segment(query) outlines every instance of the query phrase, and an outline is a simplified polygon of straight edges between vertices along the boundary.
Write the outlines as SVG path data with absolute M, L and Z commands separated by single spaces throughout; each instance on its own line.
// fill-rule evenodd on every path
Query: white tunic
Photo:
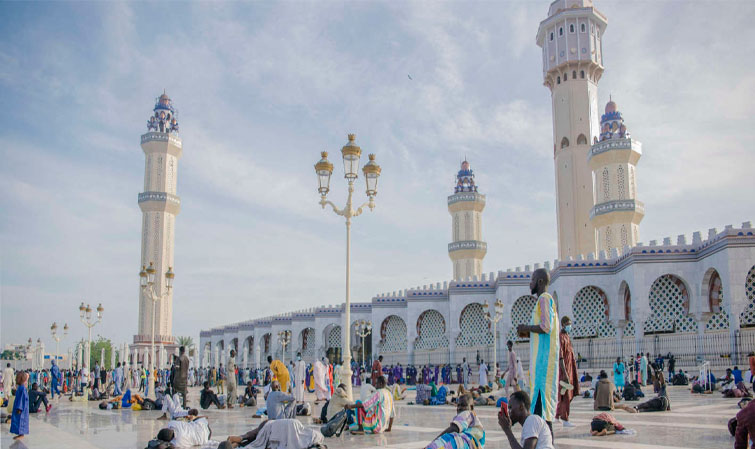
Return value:
M 304 402 L 304 395 L 305 387 L 304 383 L 306 379 L 306 366 L 304 361 L 300 360 L 296 362 L 294 375 L 295 385 L 294 395 L 297 402 Z

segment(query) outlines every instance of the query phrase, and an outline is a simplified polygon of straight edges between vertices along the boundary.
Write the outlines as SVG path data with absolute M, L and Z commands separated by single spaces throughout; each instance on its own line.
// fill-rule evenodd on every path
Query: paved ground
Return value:
M 735 399 L 725 399 L 718 393 L 704 396 L 690 395 L 688 387 L 669 387 L 673 411 L 664 413 L 631 414 L 621 411 L 615 413 L 616 418 L 628 428 L 636 430 L 637 434 L 632 436 L 593 437 L 589 435 L 589 424 L 593 414 L 591 400 L 576 398 L 572 404 L 574 429 L 566 429 L 556 424 L 556 446 L 560 449 L 587 448 L 620 449 L 708 449 L 733 447 L 733 441 L 726 428 L 726 423 L 738 410 Z M 0 434 L 0 447 L 19 449 L 28 448 L 83 449 L 96 448 L 119 449 L 142 449 L 161 427 L 162 422 L 154 420 L 160 412 L 123 410 L 111 411 L 98 410 L 96 403 L 74 403 L 65 400 L 55 404 L 49 414 L 32 415 L 31 432 L 20 444 L 14 444 L 7 424 L 3 425 Z M 429 407 L 397 403 L 397 419 L 390 434 L 374 436 L 345 436 L 325 440 L 330 448 L 362 448 L 385 447 L 400 449 L 422 448 L 447 425 L 454 415 L 454 408 L 447 406 Z M 220 439 L 230 434 L 239 434 L 257 425 L 261 421 L 251 417 L 253 408 L 231 410 L 208 410 L 214 439 Z M 486 429 L 487 443 L 484 447 L 493 449 L 509 447 L 504 435 L 497 426 L 496 409 L 492 407 L 479 407 L 477 411 Z M 196 404 L 197 390 L 189 394 Z M 521 428 L 517 425 L 514 433 L 519 434 Z M 310 423 L 308 418 L 302 422 Z

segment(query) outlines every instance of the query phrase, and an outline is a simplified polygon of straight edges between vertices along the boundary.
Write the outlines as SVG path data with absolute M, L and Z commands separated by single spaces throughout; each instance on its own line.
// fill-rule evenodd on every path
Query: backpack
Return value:
M 346 410 L 342 410 L 332 417 L 333 418 L 321 427 L 320 431 L 324 437 L 330 437 L 334 436 L 339 437 L 343 431 L 347 426 L 347 417 Z

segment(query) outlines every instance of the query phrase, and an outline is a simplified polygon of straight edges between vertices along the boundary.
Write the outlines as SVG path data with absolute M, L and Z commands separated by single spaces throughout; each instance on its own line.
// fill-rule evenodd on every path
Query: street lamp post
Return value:
M 281 359 L 285 367 L 285 358 L 286 348 L 291 340 L 291 330 L 283 330 L 278 333 L 278 340 L 282 347 L 282 354 Z
M 149 361 L 148 382 L 147 388 L 148 396 L 154 397 L 154 372 L 153 374 L 155 351 L 155 324 L 156 306 L 157 302 L 168 296 L 172 287 L 173 280 L 175 276 L 171 266 L 164 275 L 165 277 L 166 291 L 157 292 L 155 289 L 155 275 L 156 271 L 152 262 L 150 262 L 148 267 L 143 266 L 139 274 L 140 278 L 140 284 L 142 291 L 147 298 L 151 300 L 153 304 L 151 342 L 151 348 Z
M 91 370 L 91 329 L 97 324 L 101 322 L 104 309 L 100 303 L 96 309 L 97 313 L 96 321 L 93 321 L 92 312 L 92 307 L 88 304 L 85 306 L 83 302 L 82 302 L 79 308 L 80 312 L 80 320 L 88 329 L 88 345 L 85 352 L 86 356 L 85 355 L 86 362 Z
M 486 302 L 482 305 L 485 310 L 485 318 L 492 324 L 494 340 L 493 345 L 493 376 L 494 382 L 497 371 L 497 323 L 503 318 L 503 309 L 504 305 L 499 298 L 494 304 L 494 312 L 492 316 L 488 309 L 490 305 Z
M 356 324 L 356 334 L 361 338 L 362 356 L 362 365 L 366 366 L 365 351 L 365 338 L 371 334 L 372 328 L 372 323 L 367 320 L 359 320 Z
M 64 326 L 63 331 L 63 335 L 61 336 L 57 334 L 57 329 L 58 327 L 55 321 L 51 327 L 51 331 L 52 337 L 56 342 L 56 348 L 55 357 L 56 363 L 59 356 L 59 343 L 61 339 L 66 337 L 68 333 L 68 327 L 67 322 Z
M 375 155 L 370 153 L 368 162 L 362 169 L 366 182 L 366 193 L 369 200 L 354 210 L 352 199 L 354 188 L 354 183 L 358 176 L 358 168 L 361 155 L 361 148 L 355 144 L 355 134 L 349 134 L 347 144 L 341 150 L 344 167 L 345 177 L 348 182 L 348 195 L 345 207 L 341 209 L 337 208 L 335 204 L 326 199 L 329 189 L 330 180 L 333 170 L 333 164 L 327 160 L 327 152 L 321 152 L 322 159 L 315 164 L 315 170 L 318 177 L 319 191 L 321 198 L 319 203 L 324 210 L 326 205 L 330 205 L 334 213 L 345 218 L 346 224 L 346 295 L 343 330 L 345 330 L 344 343 L 345 352 L 341 369 L 341 379 L 351 379 L 352 375 L 351 367 L 350 328 L 350 252 L 351 236 L 350 231 L 352 218 L 360 215 L 366 205 L 373 211 L 375 206 L 374 198 L 377 193 L 377 183 L 382 169 L 375 161 Z M 350 401 L 352 397 L 352 389 L 351 382 L 346 382 L 347 394 Z

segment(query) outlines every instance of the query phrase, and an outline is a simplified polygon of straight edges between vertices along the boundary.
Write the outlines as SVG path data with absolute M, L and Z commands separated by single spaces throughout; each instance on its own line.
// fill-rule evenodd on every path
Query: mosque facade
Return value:
M 551 293 L 557 301 L 560 315 L 572 316 L 574 349 L 592 365 L 604 367 L 617 357 L 638 353 L 675 353 L 679 365 L 694 366 L 708 359 L 715 367 L 744 362 L 742 353 L 755 347 L 755 231 L 750 222 L 685 235 L 641 242 L 639 226 L 646 210 L 638 195 L 638 162 L 642 155 L 642 144 L 631 136 L 614 100 L 600 110 L 598 106 L 598 83 L 604 70 L 602 40 L 608 20 L 589 0 L 555 0 L 538 29 L 536 43 L 542 49 L 544 85 L 551 91 L 553 111 L 553 143 L 558 225 L 558 259 L 489 273 L 483 272 L 482 261 L 488 248 L 481 233 L 485 196 L 479 193 L 469 161 L 463 162 L 447 206 L 451 215 L 452 241 L 447 247 L 453 268 L 453 279 L 376 294 L 371 301 L 352 303 L 350 328 L 354 359 L 361 359 L 361 344 L 355 333 L 355 323 L 363 319 L 371 321 L 374 335 L 365 343 L 367 358 L 383 355 L 386 363 L 418 364 L 459 363 L 464 360 L 490 359 L 494 343 L 502 355 L 507 340 L 512 340 L 525 368 L 529 360 L 527 340 L 516 336 L 516 325 L 529 323 L 535 300 L 528 287 L 533 270 L 543 267 L 551 272 Z M 344 304 L 335 304 L 244 321 L 200 331 L 200 364 L 204 366 L 221 364 L 232 347 L 238 351 L 242 365 L 253 367 L 264 366 L 267 355 L 283 356 L 277 336 L 283 330 L 292 331 L 292 343 L 285 349 L 287 361 L 299 351 L 307 361 L 339 354 L 343 343 Z M 503 316 L 494 333 L 485 313 L 498 301 L 503 302 Z M 499 357 L 503 370 L 506 357 Z

